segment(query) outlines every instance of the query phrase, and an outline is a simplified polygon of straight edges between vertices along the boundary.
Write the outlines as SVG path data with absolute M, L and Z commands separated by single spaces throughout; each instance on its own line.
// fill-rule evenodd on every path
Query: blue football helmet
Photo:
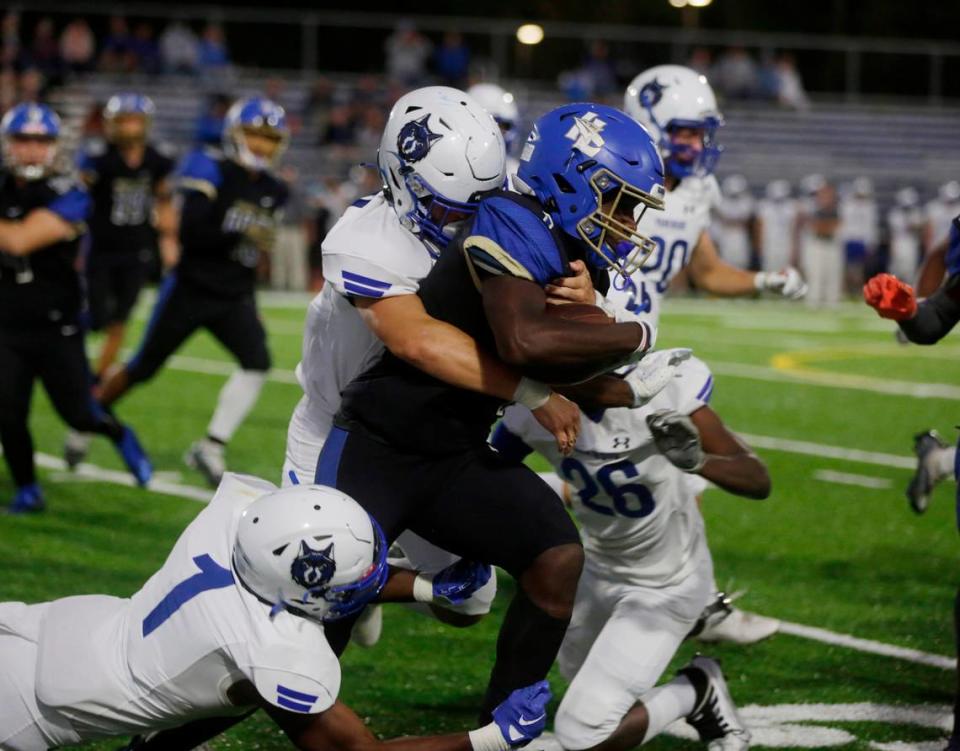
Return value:
M 285 112 L 281 106 L 264 97 L 254 96 L 236 101 L 230 108 L 225 118 L 223 132 L 223 143 L 225 154 L 245 167 L 255 170 L 267 170 L 276 164 L 289 142 L 290 132 Z M 277 142 L 277 146 L 270 156 L 260 156 L 252 152 L 247 143 L 246 136 L 247 132 L 263 135 Z
M 668 173 L 678 179 L 690 176 L 705 176 L 713 171 L 722 151 L 717 138 L 718 129 L 723 125 L 723 118 L 718 108 L 715 95 L 705 76 L 689 68 L 676 65 L 659 65 L 640 73 L 628 86 L 624 100 L 624 110 L 646 127 L 657 139 Z M 673 142 L 672 132 L 679 128 L 690 128 L 702 133 L 703 149 Z
M 103 109 L 102 114 L 105 129 L 108 139 L 114 143 L 123 140 L 134 141 L 141 141 L 146 139 L 156 111 L 155 104 L 149 96 L 134 93 L 119 93 L 110 97 Z M 130 139 L 124 134 L 118 132 L 116 128 L 116 118 L 122 115 L 138 115 L 143 118 L 144 126 L 141 134 Z
M 523 149 L 517 175 L 519 188 L 533 194 L 543 206 L 553 223 L 570 236 L 583 242 L 592 250 L 586 259 L 595 267 L 609 266 L 623 275 L 639 268 L 656 246 L 651 239 L 637 233 L 636 225 L 647 208 L 663 210 L 665 196 L 663 164 L 655 143 L 645 128 L 625 113 L 608 106 L 589 103 L 561 105 L 536 121 Z M 633 220 L 622 221 L 624 216 L 632 216 Z
M 17 176 L 27 180 L 35 180 L 43 178 L 53 171 L 56 158 L 61 130 L 60 118 L 50 107 L 41 104 L 25 103 L 16 106 L 7 111 L 0 123 L 0 134 L 4 162 Z M 38 162 L 22 163 L 17 160 L 11 151 L 11 142 L 15 139 L 26 139 L 49 142 L 49 146 L 45 157 Z

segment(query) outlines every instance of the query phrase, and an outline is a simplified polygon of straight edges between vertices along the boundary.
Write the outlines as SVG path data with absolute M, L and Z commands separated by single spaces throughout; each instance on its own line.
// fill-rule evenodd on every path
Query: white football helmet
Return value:
M 872 180 L 867 177 L 857 177 L 852 183 L 852 192 L 855 197 L 860 198 L 872 198 L 874 193 L 874 188 Z
M 466 92 L 471 96 L 485 109 L 491 114 L 500 127 L 504 137 L 506 148 L 508 153 L 517 138 L 517 131 L 519 123 L 519 113 L 514 95 L 495 84 L 489 83 L 479 83 L 470 87 Z
M 647 128 L 657 141 L 668 173 L 673 177 L 681 178 L 693 175 L 700 176 L 711 173 L 722 150 L 717 141 L 717 130 L 723 125 L 723 118 L 718 108 L 715 95 L 705 76 L 687 67 L 675 65 L 660 65 L 649 69 L 636 76 L 627 88 L 624 99 L 624 110 Z M 673 143 L 671 131 L 676 128 L 694 128 L 703 132 L 703 149 Z
M 960 200 L 960 182 L 954 181 L 949 181 L 940 186 L 938 190 L 938 197 L 942 203 L 953 203 Z
M 405 227 L 438 248 L 445 247 L 455 230 L 454 226 L 475 212 L 480 194 L 503 187 L 506 174 L 504 141 L 500 129 L 490 114 L 470 96 L 458 89 L 435 86 L 415 90 L 401 97 L 391 110 L 378 151 L 378 167 L 385 185 L 385 194 Z
M 896 204 L 902 208 L 912 208 L 919 205 L 920 199 L 918 191 L 913 187 L 909 186 L 900 189 L 896 192 L 895 197 Z
M 781 179 L 777 179 L 768 183 L 765 189 L 765 195 L 767 199 L 774 201 L 782 201 L 788 199 L 791 194 L 791 185 L 787 180 Z
M 387 579 L 386 542 L 378 524 L 359 504 L 337 489 L 319 485 L 298 485 L 269 493 L 254 502 L 241 515 L 233 551 L 233 568 L 241 584 L 261 601 L 272 606 L 274 614 L 282 609 L 322 622 L 334 621 L 357 613 L 380 592 Z
M 746 179 L 743 175 L 737 174 L 733 174 L 724 179 L 722 186 L 722 193 L 724 197 L 734 198 L 745 194 L 748 190 L 748 184 Z

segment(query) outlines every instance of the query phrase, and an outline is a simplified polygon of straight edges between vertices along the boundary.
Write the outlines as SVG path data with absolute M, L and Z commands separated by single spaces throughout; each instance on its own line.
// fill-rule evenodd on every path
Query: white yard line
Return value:
M 888 478 L 841 472 L 825 469 L 819 469 L 813 472 L 814 479 L 826 482 L 864 487 L 872 489 L 889 489 L 892 485 L 892 481 Z
M 743 439 L 754 447 L 786 452 L 888 467 L 907 469 L 913 469 L 917 466 L 915 457 L 852 449 L 798 440 L 738 433 Z

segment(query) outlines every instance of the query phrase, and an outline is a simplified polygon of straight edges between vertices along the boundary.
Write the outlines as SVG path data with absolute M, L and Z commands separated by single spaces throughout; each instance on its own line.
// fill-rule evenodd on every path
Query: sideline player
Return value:
M 586 558 L 572 619 L 558 658 L 561 672 L 571 683 L 556 717 L 556 733 L 563 748 L 572 750 L 630 748 L 650 740 L 675 720 L 687 718 L 705 742 L 724 738 L 724 750 L 747 749 L 750 736 L 737 714 L 717 662 L 699 656 L 673 680 L 654 689 L 656 682 L 713 597 L 713 567 L 697 499 L 686 474 L 695 474 L 733 493 L 761 499 L 770 495 L 770 480 L 764 465 L 739 438 L 729 431 L 709 405 L 714 378 L 704 362 L 694 358 L 681 362 L 668 386 L 636 409 L 610 409 L 584 415 L 576 448 L 570 456 L 561 455 L 523 407 L 509 407 L 490 442 L 506 458 L 519 462 L 534 450 L 546 458 L 572 491 L 571 505 L 581 525 Z
M 868 281 L 863 290 L 865 300 L 881 317 L 894 320 L 910 342 L 923 345 L 935 344 L 954 328 L 960 320 L 960 215 L 951 222 L 946 259 L 947 278 L 942 286 L 925 299 L 919 301 L 911 286 L 888 274 L 879 274 Z M 931 446 L 925 455 L 919 451 L 919 441 L 929 433 L 918 436 L 919 468 L 908 489 L 908 496 L 914 509 L 919 513 L 926 509 L 929 494 L 935 482 L 945 476 L 944 459 L 952 455 L 956 463 L 957 450 L 948 448 L 944 445 Z M 954 713 L 954 725 L 947 751 L 960 751 L 960 663 L 958 663 L 958 685 Z M 960 656 L 960 588 L 955 599 L 954 624 L 958 656 Z M 957 494 L 957 523 L 960 528 L 960 488 Z M 955 462 L 952 475 L 957 479 L 960 469 Z
M 550 693 L 545 681 L 515 692 L 494 710 L 492 722 L 474 732 L 379 742 L 349 707 L 338 699 L 342 668 L 323 636 L 325 625 L 351 614 L 375 597 L 404 601 L 412 597 L 416 573 L 405 571 L 388 578 L 385 540 L 375 520 L 348 496 L 327 487 L 303 486 L 281 490 L 257 478 L 227 474 L 211 502 L 183 532 L 163 566 L 130 599 L 91 594 L 31 605 L 0 603 L 0 749 L 35 751 L 94 739 L 160 729 L 223 715 L 241 715 L 262 707 L 298 748 L 311 750 L 486 751 L 522 746 L 543 732 Z M 432 588 L 437 600 L 469 594 L 470 584 L 452 577 Z
M 107 436 L 116 446 L 125 464 L 141 486 L 151 478 L 152 468 L 133 431 L 96 406 L 90 397 L 90 381 L 81 322 L 82 295 L 80 280 L 75 268 L 79 244 L 89 210 L 89 196 L 72 178 L 54 173 L 61 125 L 58 116 L 45 105 L 22 104 L 8 111 L 0 124 L 4 166 L 0 174 L 0 346 L 0 442 L 16 488 L 10 512 L 40 511 L 44 506 L 43 496 L 36 479 L 33 442 L 29 431 L 28 418 L 34 380 L 39 377 L 60 417 L 73 429 Z
M 205 328 L 233 354 L 240 366 L 223 386 L 205 438 L 194 443 L 187 452 L 186 462 L 198 469 L 212 486 L 216 486 L 226 467 L 225 447 L 257 400 L 271 364 L 264 329 L 257 310 L 255 298 L 256 271 L 261 253 L 270 251 L 278 214 L 287 197 L 287 188 L 270 172 L 288 142 L 289 132 L 283 108 L 260 96 L 237 101 L 227 114 L 223 136 L 226 158 L 205 150 L 188 155 L 178 171 L 177 180 L 182 199 L 179 215 L 179 236 L 182 252 L 177 266 L 169 272 L 161 286 L 148 327 L 135 355 L 122 367 L 114 371 L 103 385 L 99 398 L 102 405 L 112 405 L 132 387 L 153 377 L 166 361 L 197 329 Z
M 551 489 L 529 469 L 504 462 L 487 446 L 486 439 L 498 409 L 508 400 L 449 386 L 388 353 L 348 385 L 319 461 L 316 481 L 343 489 L 371 511 L 383 525 L 389 541 L 407 528 L 447 551 L 505 568 L 520 585 L 501 626 L 496 660 L 480 715 L 484 717 L 512 689 L 543 677 L 554 660 L 569 619 L 582 562 L 582 550 L 576 530 Z M 609 265 L 628 271 L 649 245 L 636 234 L 635 209 L 662 206 L 662 162 L 646 130 L 619 111 L 602 105 L 576 104 L 557 108 L 538 120 L 522 154 L 517 181 L 529 195 L 501 191 L 484 197 L 471 221 L 420 284 L 418 293 L 428 314 L 450 322 L 507 362 L 548 382 L 581 380 L 642 356 L 653 343 L 649 325 L 632 321 L 599 326 L 548 315 L 546 285 L 567 273 L 572 259 L 593 267 L 599 282 Z

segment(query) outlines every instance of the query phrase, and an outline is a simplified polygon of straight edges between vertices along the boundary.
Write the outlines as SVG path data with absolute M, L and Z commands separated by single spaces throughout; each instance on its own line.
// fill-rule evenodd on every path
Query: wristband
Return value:
M 644 321 L 634 321 L 642 330 L 642 336 L 640 345 L 626 358 L 623 364 L 633 364 L 638 362 L 646 355 L 652 347 L 655 339 L 654 332 L 650 325 Z
M 413 587 L 413 595 L 414 601 L 422 603 L 434 603 L 433 582 L 433 576 L 418 573 L 414 580 Z
M 500 729 L 495 722 L 491 723 L 479 729 L 475 730 L 469 731 L 468 735 L 473 751 L 510 751 L 511 747 L 507 742 Z
M 513 401 L 533 411 L 545 405 L 553 392 L 551 388 L 547 385 L 538 381 L 522 376 L 513 395 Z

